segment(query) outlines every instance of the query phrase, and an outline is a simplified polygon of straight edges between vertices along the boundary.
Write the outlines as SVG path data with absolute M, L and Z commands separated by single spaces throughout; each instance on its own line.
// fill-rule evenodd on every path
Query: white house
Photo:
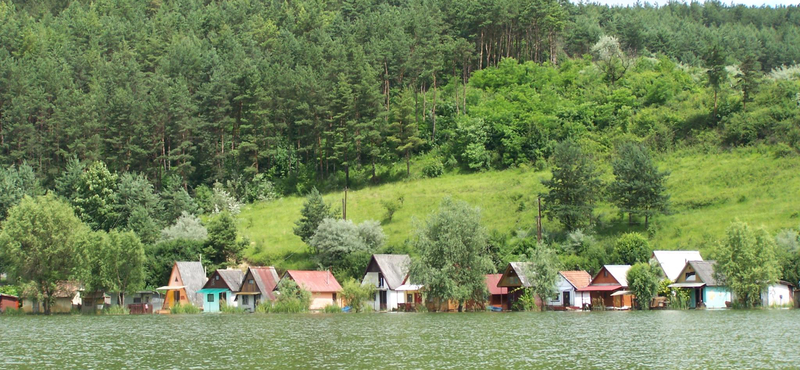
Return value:
M 556 291 L 559 292 L 547 301 L 547 306 L 574 307 L 582 308 L 584 304 L 591 304 L 590 293 L 578 291 L 578 289 L 584 288 L 590 284 L 592 277 L 585 271 L 559 271 L 558 275 L 558 279 L 556 283 Z
M 676 282 L 681 272 L 689 261 L 703 261 L 703 259 L 698 251 L 691 251 L 673 250 L 669 251 L 663 250 L 654 251 L 651 258 L 656 260 L 663 271 L 665 276 L 672 282 Z
M 383 254 L 374 254 L 371 258 L 361 283 L 374 285 L 377 289 L 375 297 L 368 303 L 377 311 L 389 311 L 396 310 L 399 305 L 410 303 L 420 303 L 418 291 L 420 286 L 408 284 L 406 280 L 410 263 L 410 257 L 407 255 Z
M 781 280 L 776 283 L 769 285 L 765 291 L 761 293 L 762 302 L 762 306 L 767 307 L 792 307 L 793 303 L 793 288 L 790 283 Z

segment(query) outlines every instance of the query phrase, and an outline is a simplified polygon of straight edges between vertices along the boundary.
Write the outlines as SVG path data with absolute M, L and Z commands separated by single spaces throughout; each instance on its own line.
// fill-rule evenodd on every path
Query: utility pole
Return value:
M 541 197 L 538 197 L 537 200 L 538 207 L 537 226 L 537 239 L 538 243 L 542 243 L 542 223 L 541 202 Z
M 345 220 L 347 219 L 346 215 L 347 209 L 347 197 L 348 189 L 346 186 L 344 190 L 344 198 L 342 199 L 342 203 L 343 205 L 342 210 L 343 220 Z

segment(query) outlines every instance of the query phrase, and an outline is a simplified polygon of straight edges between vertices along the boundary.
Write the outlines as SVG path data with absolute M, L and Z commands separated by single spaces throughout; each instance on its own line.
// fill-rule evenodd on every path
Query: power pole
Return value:
M 540 244 L 542 241 L 542 223 L 541 202 L 541 197 L 538 197 L 537 200 L 538 207 L 537 226 L 537 240 Z
M 347 219 L 346 215 L 347 209 L 347 195 L 348 189 L 346 186 L 344 190 L 344 198 L 342 199 L 342 203 L 343 205 L 342 210 L 343 220 L 345 220 Z

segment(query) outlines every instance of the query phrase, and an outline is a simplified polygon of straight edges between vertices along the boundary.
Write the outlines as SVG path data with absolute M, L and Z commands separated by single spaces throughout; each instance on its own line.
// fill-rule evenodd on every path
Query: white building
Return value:
M 578 289 L 584 288 L 590 284 L 592 277 L 585 271 L 559 271 L 558 275 L 558 279 L 556 283 L 556 291 L 559 292 L 547 301 L 548 306 L 574 307 L 581 308 L 585 304 L 591 304 L 590 292 L 580 292 Z
M 654 251 L 651 258 L 656 260 L 663 271 L 665 276 L 672 282 L 676 282 L 681 272 L 689 261 L 703 261 L 703 259 L 698 251 L 690 251 L 674 250 L 670 251 L 662 250 Z
M 368 303 L 377 311 L 389 311 L 396 310 L 400 305 L 407 304 L 421 303 L 419 292 L 420 286 L 411 284 L 406 281 L 411 258 L 407 255 L 381 254 L 376 254 L 372 256 L 361 283 L 374 285 L 377 289 L 376 296 Z
M 762 301 L 762 306 L 767 307 L 793 307 L 793 288 L 787 281 L 777 281 L 779 282 L 769 285 L 767 288 L 761 295 Z

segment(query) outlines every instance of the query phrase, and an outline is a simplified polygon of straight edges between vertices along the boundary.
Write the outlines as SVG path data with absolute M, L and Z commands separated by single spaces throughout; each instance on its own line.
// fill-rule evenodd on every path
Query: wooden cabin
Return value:
M 17 310 L 19 307 L 19 297 L 12 295 L 4 294 L 0 293 L 0 313 L 4 313 L 8 309 Z
M 54 298 L 54 302 L 49 311 L 54 314 L 61 313 L 69 313 L 75 310 L 80 310 L 82 303 L 80 294 L 81 286 L 76 282 L 62 282 L 57 284 L 56 290 L 53 294 Z M 28 298 L 24 298 L 22 302 L 23 311 L 27 313 L 44 313 L 44 307 L 43 302 Z M 25 297 L 35 297 L 39 293 L 35 291 L 27 291 L 22 295 Z
M 508 288 L 504 287 L 499 287 L 498 284 L 502 278 L 503 274 L 487 274 L 485 277 L 486 284 L 489 294 L 487 302 L 489 306 L 501 307 L 502 308 L 507 301 L 508 303 Z
M 364 276 L 362 280 L 362 284 L 370 284 L 376 286 L 376 292 L 374 297 L 369 303 L 375 311 L 390 311 L 397 310 L 399 306 L 403 306 L 404 310 L 409 308 L 405 306 L 413 305 L 416 302 L 413 291 L 417 291 L 418 295 L 419 286 L 403 285 L 407 279 L 410 262 L 410 257 L 406 254 L 373 254 L 367 266 Z
M 732 299 L 730 289 L 722 285 L 715 279 L 714 268 L 716 261 L 689 261 L 685 265 L 676 278 L 676 282 L 668 286 L 671 288 L 676 288 L 689 289 L 690 297 L 689 308 L 714 308 L 716 309 L 728 307 Z
M 197 293 L 202 295 L 203 305 L 203 312 L 207 313 L 216 312 L 220 312 L 222 301 L 229 307 L 235 307 L 239 304 L 236 300 L 236 295 L 239 291 L 245 274 L 241 270 L 235 269 L 225 269 L 223 270 L 216 270 L 209 278 L 205 285 Z
M 577 289 L 578 292 L 588 292 L 593 306 L 599 301 L 604 307 L 615 309 L 626 309 L 632 307 L 633 303 L 633 294 L 628 290 L 627 273 L 631 266 L 629 265 L 605 265 L 595 276 L 589 285 L 583 288 Z
M 556 293 L 547 300 L 546 304 L 555 309 L 559 309 L 572 308 L 577 309 L 585 307 L 591 303 L 589 293 L 578 290 L 584 288 L 590 284 L 592 279 L 588 272 L 584 271 L 559 271 L 555 289 Z
M 86 291 L 82 291 L 80 295 L 82 303 L 81 306 L 81 313 L 94 313 L 102 310 L 110 305 L 112 300 L 111 296 L 102 291 L 96 291 L 90 292 Z
M 301 288 L 311 293 L 311 301 L 310 310 L 321 310 L 329 305 L 340 305 L 341 301 L 339 295 L 343 289 L 330 271 L 315 271 L 293 270 L 287 270 L 281 279 L 289 279 L 295 281 Z M 277 290 L 277 284 L 275 289 Z
M 505 311 L 514 308 L 515 304 L 525 292 L 525 289 L 531 288 L 528 276 L 534 273 L 532 264 L 528 262 L 511 262 L 506 267 L 496 287 L 498 287 L 506 289 L 508 299 L 502 307 Z M 542 299 L 537 296 L 534 301 L 538 307 L 542 307 L 543 303 Z
M 196 261 L 179 261 L 174 264 L 169 280 L 168 285 L 159 287 L 157 291 L 166 291 L 163 302 L 162 311 L 170 310 L 175 304 L 180 303 L 181 305 L 192 304 L 199 308 L 203 307 L 203 297 L 196 293 L 205 285 L 207 280 L 205 270 L 200 262 Z
M 239 302 L 239 306 L 244 308 L 250 312 L 254 312 L 259 304 L 275 301 L 275 297 L 274 290 L 279 280 L 279 275 L 274 267 L 270 266 L 268 267 L 249 267 L 243 278 L 240 290 L 236 294 Z

